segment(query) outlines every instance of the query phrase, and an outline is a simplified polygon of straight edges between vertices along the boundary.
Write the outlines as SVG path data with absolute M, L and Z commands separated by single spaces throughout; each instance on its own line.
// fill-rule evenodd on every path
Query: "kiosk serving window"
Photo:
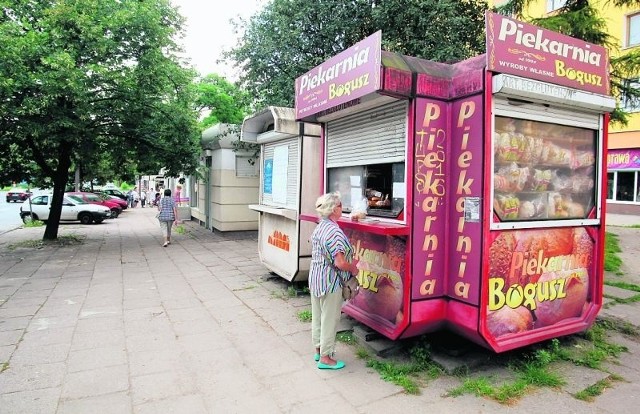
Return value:
M 350 213 L 357 202 L 367 203 L 367 215 L 397 219 L 404 209 L 406 188 L 405 175 L 407 112 L 407 102 L 398 101 L 376 108 L 347 116 L 327 123 L 326 136 L 327 190 L 341 192 L 344 213 Z
M 344 212 L 349 213 L 357 203 L 367 203 L 367 215 L 380 217 L 397 218 L 404 208 L 405 196 L 405 162 L 390 163 L 345 167 L 329 168 L 328 173 L 328 191 L 340 191 Z
M 494 211 L 501 221 L 527 221 L 577 219 L 585 219 L 594 206 L 596 186 L 596 130 L 521 119 L 503 116 L 495 116 L 494 150 L 493 203 Z

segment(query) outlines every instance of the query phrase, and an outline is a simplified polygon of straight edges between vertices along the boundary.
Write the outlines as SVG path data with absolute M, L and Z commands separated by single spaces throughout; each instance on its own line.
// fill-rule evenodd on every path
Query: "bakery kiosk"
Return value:
M 602 270 L 604 235 L 604 169 L 608 114 L 616 105 L 609 95 L 606 49 L 489 12 L 487 12 L 487 54 L 454 64 L 444 64 L 382 51 L 380 31 L 296 79 L 296 120 L 322 124 L 322 154 L 318 156 L 320 192 L 339 191 L 343 197 L 343 217 L 338 221 L 356 249 L 361 293 L 342 307 L 345 313 L 391 339 L 404 338 L 446 328 L 499 353 L 551 338 L 586 330 L 593 322 L 602 304 Z M 318 222 L 314 214 L 300 214 L 303 222 Z M 365 205 L 366 216 L 355 221 L 351 218 Z M 542 48 L 536 38 L 546 39 Z

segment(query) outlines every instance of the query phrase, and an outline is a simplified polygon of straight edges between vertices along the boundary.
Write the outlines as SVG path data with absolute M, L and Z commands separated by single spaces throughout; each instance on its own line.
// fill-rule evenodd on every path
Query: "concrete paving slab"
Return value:
M 545 388 L 534 388 L 526 393 L 527 394 L 517 401 L 517 406 L 512 404 L 512 407 L 517 407 L 517 413 L 542 413 L 599 414 L 606 414 L 610 411 L 604 411 L 591 403 L 576 399 L 568 394 L 560 390 Z
M 78 320 L 77 315 L 72 315 L 68 314 L 62 316 L 36 317 L 32 319 L 27 327 L 27 332 L 37 331 L 51 329 L 59 329 L 64 328 L 73 327 L 78 325 Z
M 43 347 L 39 345 L 32 345 L 28 343 L 21 343 L 14 352 L 9 363 L 19 365 L 36 365 L 47 364 L 66 361 L 66 360 L 70 347 L 70 343 L 54 344 Z
M 60 388 L 43 389 L 22 391 L 11 393 L 0 393 L 0 413 L 5 414 L 31 414 L 35 413 L 42 414 L 56 414 L 57 409 L 60 397 Z
M 3 320 L 10 318 L 23 317 L 33 317 L 37 312 L 40 306 L 32 305 L 34 306 L 12 307 L 6 307 L 0 308 L 0 319 Z
M 234 346 L 227 336 L 223 334 L 218 330 L 211 330 L 207 332 L 189 335 L 177 336 L 177 344 L 185 351 L 189 354 L 196 354 L 202 352 L 208 352 L 225 351 Z
M 16 330 L 12 330 L 0 331 L 0 346 L 15 345 L 18 343 L 24 334 L 24 329 L 20 329 Z
M 32 319 L 29 317 L 15 317 L 13 318 L 0 319 L 0 332 L 9 331 L 20 329 L 26 329 Z
M 168 346 L 175 346 L 175 334 L 172 332 L 152 332 L 147 334 L 132 335 L 127 336 L 126 340 L 127 344 L 126 345 L 128 352 L 138 352 L 145 351 L 152 352 L 164 349 Z
M 63 399 L 61 400 L 56 414 L 93 414 L 116 413 L 128 413 L 132 412 L 132 406 L 130 396 L 125 392 L 118 392 L 109 394 L 78 399 Z
M 199 394 L 171 397 L 157 401 L 153 401 L 141 404 L 135 406 L 135 410 L 136 414 L 178 413 L 201 414 L 206 414 L 210 412 L 207 408 L 203 397 Z
M 222 398 L 218 398 L 206 396 L 205 401 L 208 407 L 210 413 L 229 413 L 233 412 L 242 413 L 249 413 L 258 412 L 267 414 L 274 413 L 282 413 L 281 409 L 268 392 L 262 390 L 250 393 L 251 398 L 246 398 L 247 394 L 237 392 L 231 395 L 226 396 Z
M 5 346 L 0 346 L 0 366 L 4 366 L 3 364 L 8 362 L 11 356 L 15 350 L 17 346 L 15 345 L 9 345 Z
M 56 388 L 62 385 L 65 372 L 65 363 L 59 363 L 32 365 L 26 365 L 22 366 L 12 362 L 8 367 L 0 376 L 0 389 L 2 394 L 20 392 L 20 391 L 41 389 Z
M 117 346 L 122 348 L 126 348 L 126 342 L 123 330 L 104 330 L 104 331 L 81 333 L 83 332 L 76 332 L 73 336 L 71 343 L 71 351 L 90 349 L 93 349 L 106 346 Z
M 98 347 L 89 349 L 77 350 L 71 350 L 68 355 L 66 361 L 68 373 L 75 372 L 123 365 L 127 364 L 127 357 L 125 348 L 121 345 Z
M 129 378 L 128 367 L 125 365 L 106 367 L 101 368 L 69 373 L 65 376 L 65 380 L 62 388 L 61 399 L 77 399 L 115 393 L 129 390 Z
M 613 286 L 607 285 L 605 283 L 604 287 L 604 295 L 616 298 L 623 299 L 628 299 L 634 296 L 640 295 L 640 292 L 634 291 Z
M 596 407 L 603 412 L 614 413 L 628 413 L 637 412 L 638 407 L 640 407 L 640 386 L 636 383 L 626 383 L 615 383 L 610 389 L 606 389 L 603 393 L 595 398 L 592 405 Z
M 574 395 L 610 377 L 610 374 L 602 371 L 574 365 L 574 364 L 567 362 L 559 362 L 551 365 L 550 369 L 557 373 L 566 383 L 560 387 L 562 390 L 572 395 Z
M 46 346 L 54 344 L 66 344 L 70 342 L 73 336 L 75 328 L 73 327 L 56 327 L 49 329 L 33 330 L 25 333 L 22 338 L 23 344 L 31 346 Z
M 177 371 L 167 371 L 138 376 L 131 377 L 131 386 L 132 400 L 134 406 L 155 401 L 160 401 L 169 398 L 194 394 L 196 390 L 192 376 L 180 369 Z
M 273 395 L 276 403 L 281 407 L 283 412 L 304 412 L 302 411 L 295 411 L 306 405 L 304 404 L 310 400 L 324 401 L 326 406 L 328 400 L 333 402 L 335 398 L 335 393 L 332 386 L 328 384 L 310 369 L 305 369 L 296 372 L 270 377 L 268 387 L 269 393 Z
M 640 313 L 638 310 L 638 304 L 616 304 L 601 311 L 601 314 L 612 317 L 617 318 L 632 324 L 640 328 Z

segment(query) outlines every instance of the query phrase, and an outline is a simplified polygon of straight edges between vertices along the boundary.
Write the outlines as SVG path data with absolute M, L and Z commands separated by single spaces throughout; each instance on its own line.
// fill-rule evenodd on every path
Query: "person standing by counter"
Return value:
M 340 369 L 346 366 L 344 362 L 333 358 L 335 350 L 337 326 L 341 312 L 342 302 L 342 292 L 340 280 L 345 281 L 358 274 L 356 263 L 353 259 L 353 248 L 347 236 L 339 227 L 336 221 L 342 216 L 342 205 L 339 193 L 328 193 L 319 197 L 316 202 L 316 210 L 320 217 L 320 221 L 311 236 L 312 246 L 312 254 L 309 278 L 309 285 L 312 309 L 312 341 L 315 348 L 315 360 L 319 369 Z

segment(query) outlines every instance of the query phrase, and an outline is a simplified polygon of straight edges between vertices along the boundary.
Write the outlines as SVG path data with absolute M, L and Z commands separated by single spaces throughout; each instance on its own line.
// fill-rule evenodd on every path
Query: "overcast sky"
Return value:
M 221 1 L 201 0 L 171 0 L 174 5 L 179 7 L 180 13 L 187 19 L 186 26 L 186 36 L 183 41 L 186 54 L 191 60 L 191 64 L 202 74 L 217 73 L 233 80 L 238 79 L 233 68 L 215 63 L 221 56 L 222 49 L 228 49 L 236 44 L 236 40 L 230 20 L 239 15 L 247 19 L 257 12 L 267 0 L 225 0 Z

